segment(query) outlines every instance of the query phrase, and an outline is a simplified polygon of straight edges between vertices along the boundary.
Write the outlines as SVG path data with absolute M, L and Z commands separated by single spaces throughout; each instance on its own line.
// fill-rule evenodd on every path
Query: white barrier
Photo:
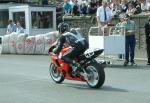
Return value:
M 17 44 L 17 39 L 19 34 L 14 32 L 10 34 L 9 45 L 11 55 L 12 54 L 16 54 L 17 52 L 16 46 Z
M 104 49 L 104 56 L 109 55 L 124 54 L 125 54 L 125 32 L 124 27 L 116 28 L 117 27 L 112 27 L 110 28 L 108 33 L 110 33 L 106 35 L 102 34 L 100 36 L 99 32 L 99 28 L 97 27 L 91 27 L 89 31 L 89 47 L 94 49 L 95 48 Z M 117 32 L 113 32 L 119 29 L 121 29 L 121 30 Z M 93 32 L 92 30 L 95 30 L 93 29 L 98 29 Z M 96 31 L 98 32 L 95 32 Z
M 16 47 L 17 51 L 17 54 L 26 54 L 24 53 L 25 49 L 25 41 L 28 36 L 27 34 L 19 34 L 17 39 L 17 43 Z
M 54 31 L 56 32 L 50 32 L 44 35 L 44 41 L 45 39 L 44 43 L 45 41 L 45 47 L 44 54 L 48 54 L 48 51 L 51 45 L 55 42 L 57 38 L 58 32 Z
M 4 35 L 2 39 L 2 49 L 1 53 L 4 54 L 8 53 L 17 54 L 48 54 L 49 47 L 56 41 L 58 36 L 58 32 L 56 31 L 52 32 L 51 32 L 44 34 L 42 34 L 34 36 L 29 36 L 26 34 L 22 34 L 12 33 L 8 35 Z
M 6 54 L 10 53 L 9 43 L 10 35 L 4 35 L 2 38 L 2 48 L 1 53 Z
M 34 54 L 35 50 L 35 44 L 36 46 L 35 41 L 35 36 L 30 36 L 26 38 L 25 43 L 25 52 L 23 53 L 28 54 Z
M 35 43 L 36 45 L 35 50 L 35 54 L 43 54 L 45 49 L 44 37 L 42 33 L 41 35 L 36 35 L 35 38 Z

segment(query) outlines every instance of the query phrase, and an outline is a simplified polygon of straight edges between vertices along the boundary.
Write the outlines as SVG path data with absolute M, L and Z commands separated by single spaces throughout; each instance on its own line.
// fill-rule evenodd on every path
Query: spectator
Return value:
M 150 8 L 150 0 L 146 0 L 146 8 L 149 12 Z
M 8 24 L 9 23 L 7 27 L 7 31 L 6 34 L 11 34 L 12 32 L 16 32 L 16 26 L 13 22 L 12 20 L 8 20 Z
M 61 21 L 62 23 L 62 19 L 61 19 L 63 15 L 63 9 L 62 4 L 57 2 L 56 5 L 56 14 L 57 26 Z
M 121 31 L 119 33 L 123 35 L 124 35 L 125 31 L 124 28 L 125 30 L 124 23 L 126 22 L 124 18 L 124 15 L 126 14 L 123 13 L 119 15 L 120 22 L 116 24 L 116 29 L 119 29 Z
M 112 12 L 110 8 L 108 7 L 107 6 L 107 2 L 106 1 L 102 1 L 102 6 L 100 6 L 97 10 L 97 22 L 99 27 L 105 26 L 107 24 L 111 21 L 112 16 Z
M 86 0 L 81 0 L 81 3 L 85 3 L 87 6 L 89 2 Z
M 142 11 L 146 11 L 147 7 L 146 9 L 146 1 L 145 0 L 141 2 L 141 9 Z
M 24 30 L 21 26 L 20 22 L 18 21 L 17 20 L 16 27 L 17 27 L 16 30 L 17 33 L 24 33 Z
M 127 15 L 131 16 L 131 15 L 135 14 L 136 11 L 136 7 L 135 9 L 132 3 L 129 3 L 128 8 L 126 12 Z
M 73 11 L 73 15 L 78 16 L 80 15 L 80 8 L 78 4 L 78 1 L 76 0 L 74 5 L 73 8 L 72 13 Z
M 107 2 L 107 6 L 111 9 L 112 9 L 112 2 Z
M 71 15 L 72 9 L 72 7 L 68 0 L 66 0 L 63 6 L 65 14 L 66 15 Z
M 56 6 L 56 17 L 62 16 L 63 12 L 63 8 L 61 4 L 62 3 L 57 3 Z
M 119 17 L 120 21 L 117 25 L 116 23 L 116 29 L 119 29 L 122 35 L 124 35 L 124 25 L 125 19 L 124 18 L 124 14 L 120 14 Z M 124 59 L 125 57 L 125 55 L 124 54 L 120 54 L 118 55 L 119 59 Z
M 149 16 L 148 20 L 145 25 L 145 30 L 146 38 L 147 52 L 147 59 L 148 57 L 147 65 L 150 65 L 150 18 Z
M 82 2 L 80 6 L 81 15 L 82 14 L 87 14 L 87 7 L 85 3 L 86 2 Z
M 128 4 L 127 4 L 126 0 L 122 0 L 120 5 L 121 11 L 121 13 L 126 13 L 126 12 L 128 8 Z
M 130 61 L 131 65 L 136 65 L 134 61 L 135 52 L 136 38 L 135 40 L 136 29 L 136 25 L 134 21 L 130 20 L 129 16 L 127 15 L 124 16 L 125 22 L 124 21 L 123 25 L 125 28 L 125 33 L 126 37 L 125 40 L 126 38 L 125 47 L 125 59 L 124 66 L 127 66 L 129 62 L 129 54 L 130 56 Z
M 113 15 L 115 16 L 113 17 L 118 17 L 120 15 L 121 11 L 121 7 L 118 2 L 114 2 L 116 3 L 112 3 L 111 7 Z
M 73 7 L 75 4 L 75 2 L 78 0 L 69 0 L 69 3 L 71 6 L 72 9 Z
M 138 14 L 141 13 L 142 9 L 141 11 L 141 5 L 138 0 L 134 0 L 131 2 L 133 6 L 135 9 L 135 10 L 134 14 Z
M 97 5 L 95 0 L 91 0 L 91 2 L 89 2 L 88 10 L 88 14 L 95 14 L 97 9 Z

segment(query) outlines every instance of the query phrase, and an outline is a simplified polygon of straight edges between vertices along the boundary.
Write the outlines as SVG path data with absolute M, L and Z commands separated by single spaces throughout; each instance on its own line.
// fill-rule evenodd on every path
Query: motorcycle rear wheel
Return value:
M 58 71 L 57 67 L 52 63 L 50 63 L 50 65 L 49 72 L 51 77 L 54 82 L 59 83 L 63 82 L 65 78 L 64 77 L 62 72 Z
M 85 69 L 88 76 L 88 77 L 87 81 L 86 81 L 88 85 L 92 88 L 100 88 L 104 83 L 105 79 L 105 75 L 104 68 L 98 63 L 90 63 Z

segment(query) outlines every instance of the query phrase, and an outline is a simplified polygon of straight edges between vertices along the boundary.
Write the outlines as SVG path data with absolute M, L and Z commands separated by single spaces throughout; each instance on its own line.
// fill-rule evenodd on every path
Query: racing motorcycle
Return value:
M 61 56 L 62 55 L 70 49 L 70 47 L 66 47 L 62 49 L 59 55 L 54 54 L 53 51 L 53 49 L 57 46 L 55 45 L 54 45 L 50 47 L 49 52 L 49 56 L 51 61 L 50 63 L 49 72 L 51 77 L 54 82 L 59 83 L 63 82 L 65 80 L 63 79 L 74 80 L 86 82 L 91 88 L 97 88 L 101 87 L 104 83 L 105 79 L 105 75 L 104 68 L 105 66 L 103 62 L 99 63 L 95 58 L 100 55 L 103 51 L 103 49 L 96 49 L 92 51 L 87 51 L 83 54 L 82 54 L 77 57 L 72 58 L 81 65 L 81 71 L 74 75 L 73 71 L 74 67 L 67 64 L 62 61 Z
M 53 48 L 54 50 L 57 44 L 57 40 L 50 48 L 48 53 L 51 61 L 50 63 L 49 72 L 51 77 L 54 82 L 58 83 L 62 83 L 64 80 L 64 79 L 80 81 L 86 82 L 91 88 L 97 88 L 101 87 L 104 83 L 105 79 L 105 73 L 104 69 L 106 64 L 105 62 L 99 62 L 95 59 L 104 51 L 103 49 L 99 49 L 89 50 L 86 51 L 82 54 L 76 57 L 72 58 L 74 60 L 81 65 L 80 66 L 81 70 L 76 73 L 73 72 L 74 69 L 75 71 L 75 67 L 73 66 L 71 66 L 66 63 L 65 64 L 61 58 L 62 55 L 64 55 L 64 53 L 68 51 L 71 47 L 65 46 L 64 46 L 59 54 L 60 55 L 58 55 L 53 52 Z M 72 30 L 72 33 L 77 33 L 76 31 Z

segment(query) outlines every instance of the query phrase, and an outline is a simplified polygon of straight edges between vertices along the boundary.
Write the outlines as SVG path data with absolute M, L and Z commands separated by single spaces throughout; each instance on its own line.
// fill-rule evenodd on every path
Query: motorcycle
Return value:
M 81 71 L 77 73 L 74 73 L 73 71 L 75 67 L 71 66 L 66 63 L 65 64 L 61 58 L 61 56 L 71 48 L 72 47 L 64 46 L 59 54 L 60 55 L 55 55 L 57 54 L 53 53 L 53 48 L 54 50 L 57 44 L 57 40 L 50 48 L 48 53 L 51 61 L 50 63 L 49 72 L 51 77 L 54 82 L 58 83 L 62 83 L 64 80 L 64 79 L 80 81 L 86 82 L 89 86 L 89 87 L 94 88 L 99 88 L 104 84 L 105 78 L 105 73 L 104 69 L 106 64 L 105 62 L 99 62 L 95 59 L 104 51 L 103 49 L 99 49 L 89 50 L 86 51 L 82 54 L 76 57 L 72 58 L 74 60 L 80 64 Z M 76 30 L 72 29 L 71 33 L 79 33 Z
M 57 46 L 55 45 L 54 45 L 50 47 L 49 52 L 49 56 L 51 61 L 50 64 L 49 72 L 51 77 L 54 82 L 58 83 L 62 83 L 64 80 L 64 79 L 80 81 L 86 82 L 89 86 L 89 87 L 93 88 L 97 88 L 101 87 L 104 83 L 105 79 L 105 75 L 104 68 L 105 66 L 103 62 L 101 63 L 97 62 L 97 60 L 95 58 L 99 56 L 103 51 L 103 49 L 96 49 L 92 51 L 85 52 L 85 53 L 73 58 L 75 61 L 79 63 L 82 69 L 80 72 L 75 75 L 73 75 L 73 71 L 72 73 L 74 67 L 67 64 L 62 61 L 61 56 L 62 55 L 70 49 L 70 47 L 66 47 L 62 49 L 59 55 L 54 54 L 53 51 L 53 49 Z

